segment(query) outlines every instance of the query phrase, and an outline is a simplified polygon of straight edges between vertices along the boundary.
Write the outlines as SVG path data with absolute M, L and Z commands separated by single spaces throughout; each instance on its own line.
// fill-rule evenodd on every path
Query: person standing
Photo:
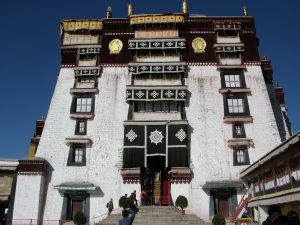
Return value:
M 135 205 L 137 205 L 136 191 L 135 189 L 132 194 L 132 199 Z
M 145 203 L 147 195 L 146 191 L 143 189 L 142 189 L 140 197 L 141 197 L 141 205 L 145 205 Z
M 130 210 L 124 209 L 122 212 L 122 217 L 123 217 L 121 220 L 120 219 L 118 224 L 121 225 L 132 225 L 133 221 L 135 217 L 136 212 L 131 208 L 128 209 Z M 130 217 L 129 215 L 130 213 Z
M 113 204 L 113 200 L 111 197 L 110 201 L 106 204 L 106 206 L 108 209 L 108 215 L 110 215 L 114 208 Z
M 269 215 L 266 220 L 261 224 L 265 225 L 289 225 L 289 220 L 287 216 L 282 215 L 280 207 L 277 205 L 271 205 L 268 210 L 268 215 Z

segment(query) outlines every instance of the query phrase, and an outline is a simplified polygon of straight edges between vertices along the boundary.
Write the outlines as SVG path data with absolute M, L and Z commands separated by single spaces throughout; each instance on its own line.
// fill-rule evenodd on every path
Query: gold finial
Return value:
M 107 9 L 106 14 L 106 18 L 111 18 L 112 16 L 112 10 L 111 6 L 108 6 Z
M 182 5 L 182 11 L 185 15 L 186 14 L 188 13 L 188 9 L 187 0 L 183 0 Z
M 242 7 L 243 11 L 243 16 L 248 16 L 248 11 L 246 6 L 244 6 Z
M 131 16 L 133 13 L 133 7 L 131 3 L 129 4 L 128 5 L 128 16 Z

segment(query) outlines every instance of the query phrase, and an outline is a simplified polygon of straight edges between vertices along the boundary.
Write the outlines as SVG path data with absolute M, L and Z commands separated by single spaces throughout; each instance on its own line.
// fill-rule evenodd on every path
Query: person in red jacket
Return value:
M 142 188 L 141 195 L 141 205 L 145 205 L 145 203 L 147 195 L 146 191 L 143 189 Z

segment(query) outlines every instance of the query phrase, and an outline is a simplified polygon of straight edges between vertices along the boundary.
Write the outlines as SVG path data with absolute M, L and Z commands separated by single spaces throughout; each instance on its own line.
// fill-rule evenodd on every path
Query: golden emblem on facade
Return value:
M 198 37 L 194 39 L 192 43 L 192 47 L 193 47 L 195 53 L 204 53 L 205 51 L 206 46 L 206 42 L 203 38 L 199 37 Z
M 109 44 L 110 55 L 111 54 L 119 54 L 121 51 L 123 47 L 123 44 L 121 40 L 119 39 L 113 39 Z

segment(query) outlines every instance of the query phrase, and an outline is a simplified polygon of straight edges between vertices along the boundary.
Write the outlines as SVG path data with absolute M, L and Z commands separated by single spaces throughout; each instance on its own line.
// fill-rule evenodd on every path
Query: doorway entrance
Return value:
M 145 204 L 150 205 L 170 205 L 170 178 L 168 173 L 170 169 L 165 167 L 166 163 L 166 159 L 165 156 L 147 156 L 147 168 L 142 168 L 141 173 L 141 189 L 146 191 L 147 195 L 146 199 Z

